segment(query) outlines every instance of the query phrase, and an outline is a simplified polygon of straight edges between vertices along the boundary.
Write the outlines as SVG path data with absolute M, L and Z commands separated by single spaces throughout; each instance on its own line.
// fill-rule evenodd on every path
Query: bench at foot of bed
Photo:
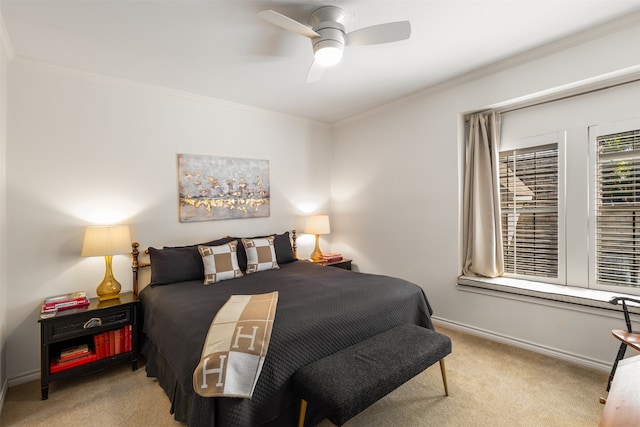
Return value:
M 340 426 L 350 419 L 439 360 L 446 396 L 448 392 L 444 362 L 443 358 L 451 352 L 451 340 L 446 336 L 429 329 L 414 325 L 401 325 L 299 369 L 293 376 L 293 389 L 301 399 L 299 427 L 304 427 L 307 402 L 317 407 L 333 423 Z

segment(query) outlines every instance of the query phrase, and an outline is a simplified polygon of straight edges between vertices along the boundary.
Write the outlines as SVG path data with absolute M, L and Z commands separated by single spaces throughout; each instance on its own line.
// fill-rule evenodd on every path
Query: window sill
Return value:
M 457 284 L 462 286 L 489 290 L 511 294 L 519 295 L 565 303 L 617 311 L 622 311 L 622 305 L 613 305 L 609 303 L 610 299 L 617 296 L 628 296 L 632 298 L 639 298 L 638 296 L 569 286 L 557 285 L 503 277 L 497 278 L 489 278 L 470 276 L 459 276 L 457 280 Z M 632 306 L 632 304 L 628 304 L 629 311 L 636 314 L 640 314 L 640 307 Z

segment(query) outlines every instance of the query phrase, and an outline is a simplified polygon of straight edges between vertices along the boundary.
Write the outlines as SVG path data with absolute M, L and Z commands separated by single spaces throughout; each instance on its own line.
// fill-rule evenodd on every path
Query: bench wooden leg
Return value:
M 446 374 L 444 359 L 442 359 L 438 362 L 440 362 L 441 373 L 442 375 L 445 393 L 446 396 L 449 396 L 447 381 Z
M 306 400 L 302 399 L 301 398 L 300 411 L 298 427 L 304 427 L 304 423 L 306 414 L 307 404 Z

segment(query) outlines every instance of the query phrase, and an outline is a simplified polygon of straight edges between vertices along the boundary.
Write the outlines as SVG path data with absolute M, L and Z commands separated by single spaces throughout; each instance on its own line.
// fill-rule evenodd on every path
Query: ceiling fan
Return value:
M 272 24 L 289 31 L 302 35 L 311 39 L 314 52 L 314 60 L 307 74 L 306 82 L 314 82 L 320 80 L 326 68 L 334 66 L 341 61 L 345 45 L 349 46 L 383 44 L 408 39 L 411 32 L 411 26 L 409 21 L 400 21 L 380 24 L 363 28 L 351 32 L 345 33 L 346 16 L 344 11 L 340 8 L 335 6 L 326 6 L 315 10 L 310 16 L 308 25 L 303 24 L 288 17 L 272 10 L 264 10 L 258 13 L 259 17 Z

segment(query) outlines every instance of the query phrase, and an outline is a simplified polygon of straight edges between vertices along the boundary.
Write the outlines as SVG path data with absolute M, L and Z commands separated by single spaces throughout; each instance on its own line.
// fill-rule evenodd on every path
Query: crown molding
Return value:
M 174 89 L 163 86 L 131 80 L 77 69 L 47 62 L 16 54 L 14 63 L 23 65 L 28 67 L 46 69 L 52 72 L 56 72 L 75 75 L 79 79 L 107 84 L 111 84 L 123 86 L 127 86 L 138 89 L 150 91 L 170 96 L 197 101 L 214 105 L 221 107 L 243 111 L 249 113 L 275 117 L 282 119 L 294 121 L 322 128 L 331 129 L 331 124 L 306 118 L 248 105 L 224 100 L 177 89 Z

